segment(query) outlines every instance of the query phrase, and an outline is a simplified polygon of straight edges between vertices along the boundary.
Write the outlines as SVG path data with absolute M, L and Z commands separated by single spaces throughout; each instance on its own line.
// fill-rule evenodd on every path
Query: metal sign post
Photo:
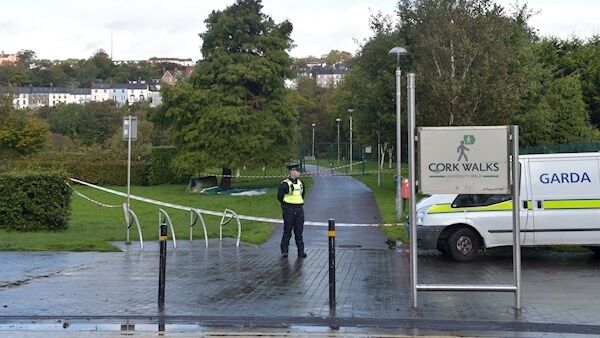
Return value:
M 520 196 L 519 136 L 518 126 L 482 127 L 446 127 L 416 128 L 415 117 L 415 84 L 414 74 L 408 74 L 407 97 L 408 104 L 409 144 L 410 222 L 410 263 L 412 302 L 413 309 L 418 307 L 417 295 L 418 291 L 480 291 L 513 292 L 515 296 L 515 309 L 521 309 L 521 259 L 520 236 Z M 416 205 L 416 186 L 425 194 L 450 193 L 479 194 L 512 194 L 513 228 L 513 273 L 514 281 L 513 285 L 455 284 L 418 284 Z M 416 143 L 419 145 L 419 175 L 416 181 Z
M 130 185 L 131 177 L 131 141 L 137 139 L 137 118 L 130 115 L 123 118 L 123 140 L 128 141 L 128 155 L 127 178 L 127 208 L 129 211 L 130 203 L 130 199 L 131 183 Z
M 512 162 L 512 190 L 513 212 L 513 269 L 515 289 L 515 308 L 520 310 L 522 306 L 521 279 L 521 266 L 520 215 L 520 179 L 519 148 L 519 127 L 514 124 L 511 128 Z
M 416 234 L 416 183 L 415 174 L 416 170 L 415 137 L 416 123 L 415 119 L 416 115 L 415 110 L 415 74 L 410 72 L 407 76 L 407 99 L 408 143 L 409 149 L 408 154 L 409 174 L 409 218 L 410 230 L 409 234 L 410 238 L 410 263 L 411 285 L 413 307 L 417 308 L 417 247 Z

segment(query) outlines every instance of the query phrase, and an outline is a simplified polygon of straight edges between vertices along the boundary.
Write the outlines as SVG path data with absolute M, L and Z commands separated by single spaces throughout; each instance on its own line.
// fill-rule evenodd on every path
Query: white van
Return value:
M 523 246 L 578 245 L 585 246 L 600 254 L 600 153 L 525 155 L 520 156 L 521 177 L 520 196 L 519 200 L 521 229 L 520 239 Z M 430 196 L 421 200 L 417 205 L 417 231 L 418 247 L 425 249 L 436 249 L 458 261 L 468 261 L 475 257 L 479 249 L 503 246 L 512 246 L 512 200 L 510 195 L 490 194 L 443 194 Z

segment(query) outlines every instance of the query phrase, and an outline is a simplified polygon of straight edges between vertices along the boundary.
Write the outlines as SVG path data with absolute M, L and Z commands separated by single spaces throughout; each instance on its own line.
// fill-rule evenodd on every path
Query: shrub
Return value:
M 71 190 L 65 182 L 66 177 L 63 173 L 51 172 L 42 173 L 30 172 L 21 173 L 6 173 L 0 174 L 0 218 L 0 227 L 7 229 L 28 231 L 35 230 L 59 230 L 67 228 L 70 212 Z
M 38 171 L 59 170 L 65 172 L 68 176 L 92 183 L 107 185 L 127 185 L 127 159 L 110 151 L 103 151 L 98 149 L 90 148 L 79 152 L 48 152 L 12 161 L 12 168 L 16 170 L 31 170 Z M 144 171 L 144 164 L 140 161 L 138 161 L 136 156 L 132 161 L 131 166 L 131 180 L 132 185 L 147 185 L 147 178 Z
M 23 170 L 44 171 L 59 170 L 64 172 L 71 177 L 95 184 L 106 185 L 116 185 L 125 186 L 127 182 L 127 154 L 116 151 L 105 150 L 95 147 L 88 147 L 75 152 L 47 152 L 11 161 L 10 167 L 14 170 Z M 131 170 L 131 185 L 152 185 L 168 183 L 187 183 L 189 176 L 176 174 L 171 165 L 176 154 L 175 147 L 153 147 L 148 149 L 139 149 L 132 155 Z
M 176 147 L 152 147 L 149 151 L 144 160 L 146 173 L 149 185 L 154 185 L 168 183 L 181 183 L 186 182 L 187 184 L 188 177 L 182 177 L 182 175 L 177 175 L 173 169 L 172 164 L 176 154 Z

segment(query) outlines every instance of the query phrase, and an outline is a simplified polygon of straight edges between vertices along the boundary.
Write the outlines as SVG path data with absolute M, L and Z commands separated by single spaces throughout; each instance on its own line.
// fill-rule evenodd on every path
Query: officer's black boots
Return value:
M 286 251 L 287 252 L 282 252 L 282 257 L 288 257 L 288 252 Z
M 304 244 L 303 242 L 298 245 L 297 244 L 298 253 L 298 257 L 301 258 L 306 258 L 307 256 L 304 250 Z

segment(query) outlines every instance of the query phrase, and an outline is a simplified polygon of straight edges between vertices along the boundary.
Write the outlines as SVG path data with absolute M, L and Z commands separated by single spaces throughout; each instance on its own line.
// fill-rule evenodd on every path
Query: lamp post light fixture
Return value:
M 353 131 L 352 114 L 354 110 L 352 109 L 348 109 L 349 116 L 350 122 L 350 136 L 349 134 L 350 142 L 349 156 L 350 162 L 350 172 L 352 175 L 353 165 Z
M 340 118 L 336 118 L 337 126 L 337 166 L 341 165 L 340 164 L 340 123 L 341 119 Z
M 409 54 L 404 47 L 394 47 L 389 52 L 390 55 L 396 55 L 396 69 L 395 73 L 396 77 L 396 137 L 397 157 L 396 194 L 396 216 L 397 220 L 401 220 L 403 210 L 401 192 L 401 185 L 402 181 L 401 174 L 401 73 L 399 65 L 400 56 Z
M 313 160 L 315 157 L 315 129 L 316 125 L 314 122 L 312 125 L 312 154 Z

